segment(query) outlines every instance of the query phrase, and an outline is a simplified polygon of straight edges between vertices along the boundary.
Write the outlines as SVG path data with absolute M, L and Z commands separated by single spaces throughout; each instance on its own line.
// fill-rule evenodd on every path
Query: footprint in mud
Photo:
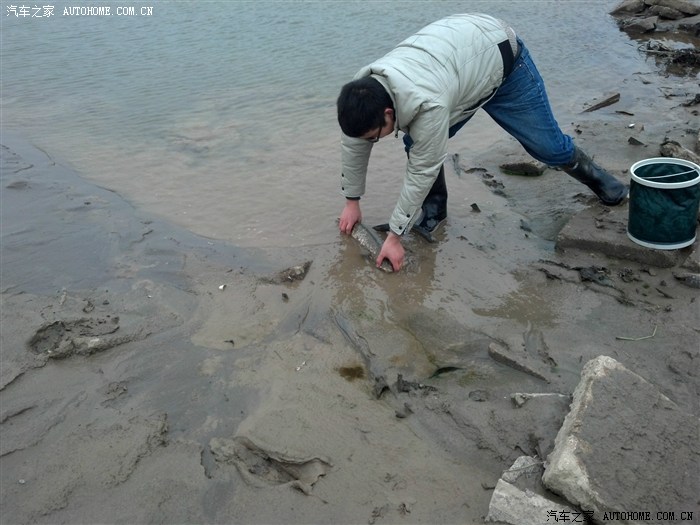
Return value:
M 303 458 L 296 458 L 257 446 L 249 439 L 241 436 L 231 439 L 213 438 L 210 443 L 210 449 L 216 461 L 220 463 L 234 463 L 246 482 L 257 487 L 288 484 L 310 496 L 314 484 L 331 470 L 332 464 L 329 460 L 317 457 Z
M 83 318 L 71 321 L 56 321 L 48 323 L 39 328 L 28 342 L 28 349 L 38 355 L 42 355 L 52 358 L 64 358 L 73 355 L 89 355 L 134 340 L 136 336 L 106 337 L 120 329 L 119 316 L 102 318 Z

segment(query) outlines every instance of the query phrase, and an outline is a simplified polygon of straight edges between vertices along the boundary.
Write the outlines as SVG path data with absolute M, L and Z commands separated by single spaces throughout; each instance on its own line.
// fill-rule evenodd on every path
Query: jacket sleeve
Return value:
M 341 163 L 342 167 L 341 176 L 341 193 L 346 197 L 354 198 L 362 196 L 365 192 L 365 186 L 368 164 L 373 144 L 364 139 L 355 138 L 342 134 L 341 141 Z
M 390 220 L 390 227 L 393 232 L 399 235 L 409 231 L 414 222 L 419 218 L 422 204 L 437 177 L 438 173 L 446 158 L 449 123 L 449 114 L 445 107 L 437 106 L 422 112 L 413 120 L 409 133 L 414 142 L 409 153 L 404 181 L 398 201 Z

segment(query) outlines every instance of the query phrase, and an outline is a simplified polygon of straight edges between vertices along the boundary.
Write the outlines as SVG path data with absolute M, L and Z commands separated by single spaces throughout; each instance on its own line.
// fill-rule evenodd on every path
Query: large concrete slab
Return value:
M 648 523 L 669 523 L 669 516 L 657 513 L 674 512 L 677 520 L 683 512 L 692 512 L 695 519 L 700 518 L 700 439 L 700 422 L 697 417 L 684 412 L 652 384 L 610 357 L 600 355 L 585 365 L 568 414 L 558 434 L 543 477 L 544 486 L 585 510 L 593 511 L 593 522 L 638 523 L 632 512 L 649 512 L 641 522 Z
M 575 522 L 576 516 L 580 518 L 579 523 L 584 523 L 584 514 L 569 506 L 562 505 L 529 490 L 522 490 L 500 478 L 492 496 L 486 521 L 511 525 L 540 525 L 544 523 L 558 521 L 565 516 L 567 522 Z
M 692 247 L 678 250 L 661 250 L 644 247 L 631 241 L 627 235 L 628 217 L 629 210 L 627 204 L 612 208 L 596 204 L 586 208 L 571 218 L 557 236 L 556 245 L 557 250 L 565 251 L 574 249 L 601 254 L 619 259 L 633 261 L 653 267 L 668 268 L 680 265 L 687 259 L 692 251 Z

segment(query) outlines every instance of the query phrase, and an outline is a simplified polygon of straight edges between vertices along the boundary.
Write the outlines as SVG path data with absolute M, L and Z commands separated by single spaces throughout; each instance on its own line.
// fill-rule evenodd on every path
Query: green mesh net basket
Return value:
M 679 249 L 691 245 L 695 241 L 700 201 L 700 166 L 686 160 L 662 157 L 646 159 L 633 164 L 630 169 L 631 177 L 629 204 L 628 237 L 636 243 L 646 247 L 666 250 Z

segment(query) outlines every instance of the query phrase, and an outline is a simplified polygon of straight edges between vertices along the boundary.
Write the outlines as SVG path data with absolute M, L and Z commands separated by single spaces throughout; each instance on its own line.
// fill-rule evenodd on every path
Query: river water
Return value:
M 483 11 L 509 21 L 528 45 L 545 80 L 560 123 L 569 123 L 585 102 L 619 86 L 620 80 L 653 68 L 607 13 L 618 3 L 614 0 L 442 1 L 209 1 L 201 2 L 146 0 L 140 3 L 93 2 L 93 6 L 110 7 L 110 16 L 70 16 L 65 9 L 75 3 L 53 2 L 51 16 L 45 16 L 47 3 L 27 4 L 29 16 L 19 16 L 19 4 L 2 2 L 2 132 L 20 133 L 61 163 L 76 169 L 83 177 L 118 193 L 137 206 L 204 236 L 244 246 L 300 246 L 336 240 L 335 220 L 344 202 L 339 193 L 339 132 L 333 107 L 340 88 L 358 69 L 391 49 L 396 43 L 429 22 L 454 12 Z M 390 137 L 377 144 L 370 167 L 365 213 L 380 223 L 388 219 L 398 195 L 405 165 L 401 141 Z M 466 127 L 450 143 L 450 150 L 468 160 L 472 143 L 481 146 L 504 136 L 502 131 L 490 123 Z

